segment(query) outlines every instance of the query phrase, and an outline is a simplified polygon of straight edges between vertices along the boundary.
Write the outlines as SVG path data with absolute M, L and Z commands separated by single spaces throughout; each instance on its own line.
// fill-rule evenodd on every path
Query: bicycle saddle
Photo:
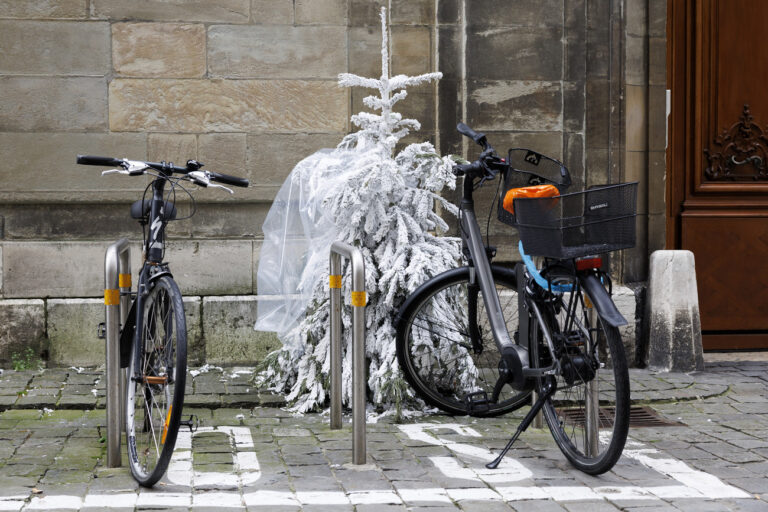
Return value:
M 131 205 L 131 217 L 134 219 L 140 220 L 148 216 L 151 205 L 151 200 L 138 200 Z M 177 211 L 174 203 L 166 201 L 164 204 L 164 220 L 168 221 L 176 218 Z

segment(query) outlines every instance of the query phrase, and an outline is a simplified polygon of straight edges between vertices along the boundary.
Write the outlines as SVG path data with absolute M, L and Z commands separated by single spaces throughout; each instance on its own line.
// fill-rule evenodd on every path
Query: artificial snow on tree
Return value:
M 453 159 L 439 156 L 430 142 L 411 144 L 395 154 L 396 143 L 421 124 L 415 119 L 404 119 L 392 107 L 407 96 L 406 88 L 442 78 L 439 72 L 413 76 L 390 76 L 386 10 L 382 7 L 382 76 L 378 80 L 345 73 L 339 76 L 340 86 L 372 88 L 379 94 L 364 98 L 364 104 L 377 113 L 361 112 L 350 118 L 360 130 L 345 137 L 336 149 L 320 151 L 299 163 L 286 181 L 264 224 L 265 239 L 258 274 L 259 294 L 282 293 L 283 301 L 260 301 L 257 329 L 278 331 L 284 347 L 268 355 L 255 377 L 256 384 L 283 392 L 295 411 L 303 412 L 323 407 L 329 390 L 330 352 L 328 261 L 330 243 L 335 239 L 359 247 L 365 260 L 368 303 L 366 310 L 366 356 L 369 362 L 368 383 L 373 403 L 388 406 L 399 415 L 401 406 L 413 393 L 402 377 L 396 359 L 394 319 L 397 309 L 409 294 L 428 279 L 457 265 L 461 252 L 458 238 L 441 236 L 449 227 L 435 210 L 438 203 L 448 212 L 457 215 L 457 208 L 438 194 L 446 187 L 454 190 Z M 342 308 L 344 370 L 342 398 L 346 404 L 351 402 L 351 308 Z M 344 267 L 344 297 L 349 300 L 348 268 Z

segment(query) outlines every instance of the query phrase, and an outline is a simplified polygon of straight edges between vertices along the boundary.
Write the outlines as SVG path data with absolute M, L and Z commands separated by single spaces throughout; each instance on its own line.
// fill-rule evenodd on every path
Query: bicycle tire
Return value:
M 464 399 L 469 392 L 485 391 L 490 398 L 499 377 L 498 368 L 500 356 L 494 340 L 480 292 L 477 299 L 478 307 L 478 325 L 482 339 L 482 350 L 479 354 L 472 350 L 466 323 L 468 316 L 467 302 L 470 267 L 462 267 L 447 271 L 431 279 L 418 288 L 401 309 L 397 327 L 396 347 L 399 364 L 407 381 L 425 402 L 450 414 L 489 417 L 504 414 L 529 403 L 530 391 L 518 392 L 507 384 L 501 389 L 498 402 L 490 404 L 488 410 L 469 412 Z M 517 289 L 514 271 L 493 265 L 492 272 L 504 313 L 509 323 L 517 311 Z M 469 375 L 456 364 L 460 360 L 478 370 L 476 375 Z M 430 319 L 431 311 L 447 308 L 453 310 L 435 319 Z M 454 359 L 445 359 L 446 350 Z
M 131 473 L 140 485 L 150 488 L 165 474 L 174 449 L 182 413 L 186 376 L 187 348 L 186 325 L 182 297 L 177 285 L 168 275 L 157 279 L 152 289 L 144 301 L 141 324 L 136 327 L 140 331 L 139 344 L 133 348 L 126 389 L 126 404 L 125 425 L 128 456 Z M 138 374 L 143 378 L 135 379 Z
M 629 379 L 626 358 L 618 329 L 605 323 L 597 316 L 597 325 L 590 327 L 591 339 L 597 339 L 597 353 L 604 366 L 595 370 L 596 376 L 590 381 L 590 385 L 597 385 L 598 404 L 599 410 L 597 424 L 598 428 L 597 445 L 588 446 L 586 423 L 587 419 L 587 384 L 572 377 L 570 385 L 563 372 L 556 377 L 558 389 L 545 403 L 542 409 L 543 415 L 558 447 L 569 461 L 578 469 L 590 475 L 599 475 L 611 469 L 621 456 L 628 435 L 630 402 Z M 586 309 L 577 307 L 572 315 L 562 309 L 558 313 L 552 308 L 547 308 L 543 315 L 552 333 L 561 333 L 569 318 L 578 315 L 586 316 Z M 536 328 L 537 338 L 532 345 L 537 348 L 532 360 L 541 361 L 538 355 L 544 348 L 541 330 Z M 576 352 L 569 354 L 563 355 L 560 362 L 565 362 L 564 357 L 572 362 L 579 356 Z M 542 379 L 537 379 L 538 392 L 543 394 Z M 587 351 L 580 349 L 582 354 Z

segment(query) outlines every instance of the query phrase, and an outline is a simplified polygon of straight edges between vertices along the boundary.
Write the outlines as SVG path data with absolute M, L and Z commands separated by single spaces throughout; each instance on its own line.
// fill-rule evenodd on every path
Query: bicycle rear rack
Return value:
M 331 245 L 329 286 L 330 290 L 331 355 L 331 396 L 330 429 L 338 429 L 342 428 L 342 365 L 341 342 L 341 255 L 351 261 L 352 282 L 351 301 L 353 307 L 352 324 L 352 365 L 353 383 L 352 388 L 353 464 L 361 465 L 366 463 L 366 381 L 365 352 L 365 307 L 366 303 L 365 280 L 365 266 L 361 251 L 353 246 L 339 242 L 335 242 Z
M 121 453 L 120 448 L 122 427 L 122 419 L 124 411 L 125 379 L 120 367 L 120 327 L 125 324 L 130 309 L 131 295 L 130 245 L 127 239 L 123 238 L 108 247 L 105 256 L 105 287 L 104 291 L 105 317 L 104 327 L 106 342 L 106 385 L 107 467 L 121 467 Z

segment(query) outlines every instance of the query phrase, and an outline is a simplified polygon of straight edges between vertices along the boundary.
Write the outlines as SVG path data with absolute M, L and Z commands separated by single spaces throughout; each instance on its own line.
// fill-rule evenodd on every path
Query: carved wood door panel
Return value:
M 672 91 L 672 109 L 669 128 L 667 247 L 692 250 L 695 254 L 704 349 L 737 348 L 768 348 L 768 45 L 764 36 L 768 28 L 768 0 L 668 0 L 668 83 Z

